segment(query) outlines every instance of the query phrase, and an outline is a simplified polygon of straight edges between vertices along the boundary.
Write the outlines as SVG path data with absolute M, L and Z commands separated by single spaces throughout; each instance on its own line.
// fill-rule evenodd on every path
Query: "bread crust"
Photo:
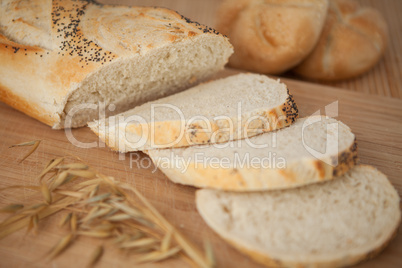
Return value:
M 250 1 L 244 0 L 225 0 L 221 5 L 217 13 L 217 29 L 228 36 L 235 49 L 235 52 L 230 59 L 229 64 L 233 67 L 266 74 L 279 74 L 295 66 L 303 60 L 311 51 L 317 42 L 321 32 L 327 11 L 328 5 L 328 0 L 307 0 L 299 1 L 285 0 L 281 1 L 273 0 L 254 0 Z
M 40 107 L 33 105 L 30 101 L 25 99 L 18 95 L 14 94 L 12 90 L 0 84 L 0 100 L 10 106 L 30 116 L 31 117 L 36 119 L 46 124 L 51 126 L 57 123 L 61 119 L 57 116 L 53 116 L 49 115 L 47 111 Z
M 330 2 L 330 6 L 325 25 L 317 45 L 308 57 L 305 58 L 302 63 L 295 68 L 294 72 L 301 76 L 311 79 L 319 80 L 332 81 L 351 78 L 359 75 L 369 70 L 379 61 L 385 50 L 387 44 L 388 34 L 387 24 L 381 14 L 375 9 L 368 7 L 361 7 L 357 1 L 353 0 L 335 0 Z
M 287 189 L 309 184 L 330 180 L 334 178 L 334 173 L 338 176 L 345 173 L 357 164 L 358 159 L 356 138 L 353 143 L 344 151 L 338 153 L 338 155 L 329 157 L 332 159 L 338 159 L 339 161 L 335 167 L 320 160 L 312 159 L 302 159 L 294 163 L 288 164 L 285 169 L 273 169 L 247 168 L 238 169 L 234 168 L 218 168 L 200 166 L 193 162 L 189 164 L 187 169 L 183 172 L 179 169 L 173 168 L 178 166 L 176 162 L 166 166 L 158 166 L 165 175 L 173 182 L 198 187 L 209 188 L 213 188 L 226 191 L 257 191 L 266 190 Z M 158 153 L 150 149 L 147 153 L 157 166 L 158 161 Z
M 347 150 L 339 154 L 337 158 L 337 164 L 333 171 L 333 175 L 334 177 L 343 175 L 344 174 L 348 171 L 354 166 L 358 163 L 358 147 L 357 142 L 355 137 L 355 139 L 353 145 Z
M 226 120 L 224 124 L 219 121 L 208 121 L 211 127 L 211 131 L 206 131 L 205 121 L 196 121 L 190 124 L 186 124 L 184 134 L 179 140 L 184 122 L 176 120 L 174 121 L 166 121 L 143 124 L 134 124 L 120 127 L 118 132 L 125 133 L 129 133 L 134 141 L 146 137 L 146 143 L 142 146 L 134 148 L 124 144 L 123 139 L 115 132 L 115 128 L 100 131 L 100 128 L 106 128 L 102 123 L 89 123 L 88 125 L 94 133 L 113 150 L 122 152 L 137 151 L 141 151 L 153 149 L 186 147 L 193 145 L 199 145 L 213 143 L 222 143 L 230 140 L 230 136 L 226 135 L 216 135 L 214 139 L 212 138 L 213 134 L 223 132 L 230 127 Z M 288 97 L 285 102 L 279 106 L 272 109 L 264 109 L 248 113 L 242 115 L 242 121 L 241 130 L 246 129 L 248 137 L 282 128 L 291 125 L 298 117 L 298 109 L 293 97 L 287 88 Z M 247 120 L 255 116 L 258 116 L 259 120 L 249 128 L 246 127 Z M 236 128 L 234 135 L 234 140 L 245 138 L 244 132 L 238 133 Z M 235 116 L 231 120 L 235 126 L 239 122 Z M 155 130 L 154 137 L 151 137 L 151 127 Z
M 169 9 L 148 7 L 124 7 L 100 5 L 92 1 L 74 1 L 70 0 L 62 1 L 57 0 L 51 1 L 43 0 L 43 5 L 36 5 L 35 1 L 28 1 L 41 14 L 51 15 L 47 18 L 40 18 L 42 26 L 28 24 L 31 14 L 28 8 L 20 9 L 19 5 L 27 3 L 20 0 L 11 1 L 5 9 L 0 9 L 0 17 L 4 11 L 15 16 L 5 25 L 0 25 L 0 58 L 2 63 L 0 67 L 0 100 L 29 115 L 55 128 L 64 128 L 63 121 L 66 115 L 65 108 L 74 92 L 79 89 L 91 76 L 112 65 L 119 65 L 122 61 L 136 59 L 140 61 L 153 55 L 166 47 L 195 42 L 199 42 L 205 38 L 219 38 L 227 49 L 231 51 L 231 46 L 227 39 L 213 29 L 199 24 L 188 19 Z M 182 87 L 195 82 L 202 78 L 195 75 L 192 81 L 180 81 Z M 43 37 L 49 38 L 53 42 L 44 48 Z M 136 27 L 130 25 L 131 32 L 123 32 L 128 27 L 123 23 L 133 23 Z M 172 93 L 183 88 L 177 86 L 170 89 Z M 29 35 L 30 30 L 40 33 L 39 37 L 33 34 Z M 136 36 L 143 33 L 146 38 Z M 134 22 L 140 19 L 144 24 Z M 115 112 L 121 112 L 117 107 Z M 125 38 L 125 34 L 132 35 Z

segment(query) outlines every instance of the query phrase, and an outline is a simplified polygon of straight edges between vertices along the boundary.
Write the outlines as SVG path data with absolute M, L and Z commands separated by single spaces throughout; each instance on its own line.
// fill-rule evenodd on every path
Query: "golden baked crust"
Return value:
M 317 45 L 311 54 L 298 66 L 294 69 L 295 73 L 307 78 L 321 80 L 336 80 L 347 79 L 362 74 L 374 66 L 379 61 L 385 50 L 387 42 L 387 26 L 385 21 L 381 14 L 375 9 L 367 7 L 361 7 L 357 1 L 351 0 L 335 0 L 330 2 L 330 7 L 323 31 Z
M 244 69 L 255 72 L 271 74 L 279 74 L 295 66 L 299 63 L 311 52 L 319 38 L 327 12 L 328 0 L 304 0 L 300 1 L 290 0 L 266 0 L 262 1 L 258 0 L 224 0 L 217 13 L 217 29 L 228 36 L 235 49 L 235 52 L 230 59 L 230 65 L 236 68 Z
M 16 1 L 5 1 L 0 7 L 0 61 L 0 100 L 55 128 L 62 128 L 66 104 L 71 96 L 87 78 L 104 68 L 128 59 L 144 57 L 164 47 L 182 42 L 195 42 L 207 36 L 214 36 L 223 39 L 230 48 L 228 40 L 212 29 L 191 21 L 175 12 L 164 8 L 142 7 L 107 6 L 99 5 L 92 1 L 70 0 L 41 0 L 40 2 L 15 0 Z

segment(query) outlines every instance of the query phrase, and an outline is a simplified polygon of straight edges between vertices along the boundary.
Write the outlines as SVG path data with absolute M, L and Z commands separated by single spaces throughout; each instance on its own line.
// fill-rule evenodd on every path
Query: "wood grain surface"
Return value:
M 125 160 L 119 160 L 119 155 L 104 147 L 85 149 L 76 147 L 69 142 L 63 130 L 52 130 L 47 126 L 5 105 L 0 102 L 0 121 L 2 122 L 0 130 L 0 188 L 12 185 L 35 185 L 35 178 L 50 159 L 61 156 L 74 155 L 81 158 L 100 172 L 131 184 L 147 197 L 152 204 L 175 226 L 197 245 L 201 248 L 205 239 L 211 241 L 216 255 L 219 267 L 261 267 L 247 257 L 235 250 L 216 235 L 203 221 L 196 210 L 194 200 L 195 188 L 172 183 L 158 170 L 153 173 L 154 167 L 146 155 L 140 154 L 140 159 L 144 165 L 150 164 L 150 168 L 138 168 L 135 164 L 130 166 L 130 154 L 126 154 Z M 402 168 L 402 122 L 400 118 L 402 111 L 402 100 L 373 96 L 287 79 L 282 79 L 287 83 L 297 102 L 302 116 L 306 116 L 319 111 L 323 114 L 327 105 L 338 102 L 339 119 L 348 124 L 357 136 L 361 163 L 372 164 L 387 175 L 400 194 L 402 194 L 402 179 L 400 175 Z M 55 217 L 41 222 L 38 235 L 28 234 L 23 230 L 13 234 L 0 241 L 0 267 L 84 267 L 96 246 L 102 243 L 106 245 L 106 253 L 97 267 L 126 267 L 134 265 L 134 259 L 112 248 L 107 241 L 101 241 L 93 239 L 80 239 L 61 256 L 50 262 L 44 260 L 45 253 L 65 234 L 57 225 L 63 215 L 55 215 Z M 402 267 L 402 235 L 399 231 L 397 236 L 381 255 L 370 261 L 362 263 L 357 267 Z M 30 190 L 14 189 L 0 192 L 0 207 L 10 203 L 33 202 Z M 26 154 L 27 148 L 9 148 L 10 145 L 36 139 L 43 140 L 37 151 L 19 165 L 18 161 Z M 97 141 L 97 137 L 86 128 L 72 130 L 76 139 L 82 142 L 90 142 Z M 139 267 L 189 267 L 188 263 L 180 259 L 173 259 L 165 262 L 143 265 Z M 235 71 L 226 70 L 217 76 L 234 75 Z M 7 217 L 2 213 L 0 220 Z
M 65 132 L 52 130 L 47 126 L 5 105 L 0 102 L 0 119 L 2 123 L 0 129 L 0 188 L 12 185 L 34 185 L 36 176 L 51 158 L 67 155 L 78 156 L 102 173 L 113 176 L 119 180 L 132 184 L 151 201 L 173 225 L 179 229 L 201 249 L 204 239 L 211 241 L 220 267 L 261 267 L 234 249 L 217 236 L 203 221 L 196 210 L 194 202 L 195 188 L 171 183 L 160 171 L 155 169 L 146 155 L 139 153 L 139 160 L 150 168 L 139 168 L 130 161 L 130 154 L 126 154 L 126 160 L 119 160 L 119 155 L 104 147 L 85 149 L 79 148 L 71 144 L 66 137 Z M 359 0 L 362 4 L 375 7 L 383 14 L 389 25 L 390 38 L 387 50 L 382 60 L 371 70 L 358 78 L 330 84 L 341 89 L 283 78 L 294 95 L 302 116 L 306 116 L 319 111 L 323 114 L 327 105 L 338 103 L 338 119 L 349 125 L 357 136 L 361 163 L 371 164 L 386 174 L 402 196 L 402 119 L 402 65 L 402 19 L 400 14 L 402 7 L 402 0 Z M 106 245 L 106 253 L 97 267 L 126 267 L 134 265 L 134 259 L 113 249 L 108 242 L 91 239 L 81 239 L 61 256 L 50 262 L 44 260 L 44 256 L 50 249 L 64 234 L 57 225 L 63 215 L 57 215 L 40 223 L 39 235 L 27 234 L 22 230 L 0 241 L 0 267 L 85 267 L 93 250 L 101 243 Z M 209 26 L 215 26 L 215 12 L 220 1 L 214 0 L 101 0 L 102 3 L 156 6 L 164 6 L 178 11 L 184 15 Z M 381 255 L 355 267 L 402 267 L 402 235 L 399 231 L 396 237 Z M 33 202 L 31 192 L 27 190 L 9 190 L 0 192 L 0 207 L 10 203 Z M 21 164 L 18 163 L 28 148 L 7 148 L 13 144 L 35 139 L 43 140 L 37 151 Z M 74 136 L 81 142 L 97 141 L 97 137 L 87 128 L 73 130 Z M 173 259 L 165 262 L 143 265 L 139 267 L 189 267 L 188 263 L 180 259 Z M 236 72 L 228 70 L 217 76 L 225 76 Z M 0 213 L 0 221 L 7 216 Z M 293 77 L 290 73 L 285 77 Z
M 362 6 L 370 6 L 379 10 L 383 15 L 389 26 L 389 44 L 384 56 L 376 66 L 366 73 L 358 77 L 344 81 L 323 83 L 352 91 L 367 93 L 375 95 L 398 98 L 402 99 L 402 18 L 401 14 L 402 10 L 402 0 L 358 0 Z M 161 6 L 173 9 L 194 20 L 212 27 L 215 26 L 216 10 L 221 0 L 205 0 L 201 1 L 195 0 L 149 0 L 145 1 L 141 0 L 98 0 L 102 3 L 136 5 L 145 6 Z M 287 73 L 285 76 L 294 78 L 291 73 Z

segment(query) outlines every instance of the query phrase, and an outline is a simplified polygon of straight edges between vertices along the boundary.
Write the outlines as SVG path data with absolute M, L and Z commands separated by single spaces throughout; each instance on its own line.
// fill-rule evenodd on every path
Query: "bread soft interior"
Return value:
M 89 75 L 68 99 L 64 110 L 63 121 L 66 116 L 75 106 L 85 103 L 98 105 L 99 102 L 104 102 L 106 109 L 105 116 L 120 113 L 140 104 L 177 92 L 209 76 L 221 69 L 224 65 L 231 52 L 224 43 L 224 39 L 211 35 L 198 37 L 200 40 L 193 40 L 182 43 L 176 43 L 151 52 L 143 57 L 134 57 L 117 61 Z M 98 118 L 98 109 L 82 109 L 74 114 L 72 127 L 84 125 L 88 122 Z M 108 108 L 111 103 L 117 107 L 111 112 Z
M 345 175 L 327 182 L 284 191 L 274 191 L 250 193 L 235 193 L 212 190 L 201 190 L 197 192 L 197 208 L 210 227 L 232 243 L 247 250 L 279 261 L 289 266 L 320 264 L 325 267 L 351 264 L 363 258 L 372 251 L 380 247 L 389 240 L 397 227 L 400 219 L 399 196 L 384 174 L 369 166 L 358 166 Z

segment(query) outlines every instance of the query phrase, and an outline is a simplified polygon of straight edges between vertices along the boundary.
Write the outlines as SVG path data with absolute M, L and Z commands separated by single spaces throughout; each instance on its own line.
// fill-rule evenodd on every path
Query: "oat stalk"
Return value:
M 189 241 L 160 214 L 158 210 L 136 189 L 128 184 L 119 182 L 112 177 L 98 173 L 82 162 L 65 163 L 65 157 L 50 160 L 37 178 L 39 186 L 18 186 L 10 188 L 29 188 L 36 191 L 43 201 L 25 208 L 22 204 L 13 204 L 5 207 L 0 211 L 12 214 L 0 224 L 0 239 L 25 227 L 30 231 L 38 232 L 40 220 L 62 211 L 68 212 L 59 223 L 59 227 L 69 232 L 49 251 L 48 258 L 52 259 L 63 253 L 68 247 L 73 245 L 77 238 L 81 236 L 108 240 L 116 247 L 127 253 L 135 256 L 138 263 L 161 261 L 176 256 L 184 256 L 185 260 L 189 259 L 199 267 L 212 267 L 214 263 L 210 246 L 206 251 L 206 256 Z M 88 263 L 89 267 L 95 266 L 103 254 L 105 247 L 99 246 L 94 251 Z M 33 145 L 40 143 L 25 143 Z M 21 144 L 15 146 L 26 146 Z
M 31 150 L 18 162 L 20 163 L 22 162 L 27 158 L 34 152 L 35 152 L 39 145 L 41 141 L 42 140 L 33 140 L 35 141 L 31 141 L 18 144 L 11 145 L 9 148 L 18 147 L 28 146 L 32 146 Z

